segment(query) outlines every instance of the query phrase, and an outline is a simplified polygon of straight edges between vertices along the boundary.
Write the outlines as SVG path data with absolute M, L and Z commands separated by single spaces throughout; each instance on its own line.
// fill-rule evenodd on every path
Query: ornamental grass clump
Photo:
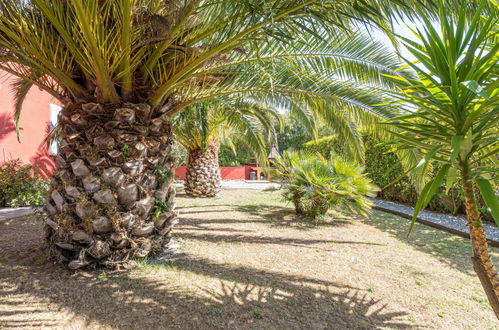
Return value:
M 373 204 L 369 197 L 374 197 L 378 189 L 363 173 L 363 168 L 355 164 L 334 156 L 328 160 L 318 154 L 314 154 L 299 152 L 286 152 L 283 156 L 275 161 L 276 168 L 274 172 L 275 177 L 285 184 L 284 198 L 294 204 L 296 214 L 315 220 L 324 216 L 330 208 L 346 209 L 365 216 Z

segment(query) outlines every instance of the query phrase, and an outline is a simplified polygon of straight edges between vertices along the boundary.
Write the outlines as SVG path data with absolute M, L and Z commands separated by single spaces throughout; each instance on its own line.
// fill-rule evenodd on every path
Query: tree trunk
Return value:
M 188 196 L 195 197 L 213 197 L 221 190 L 221 179 L 218 156 L 219 150 L 219 143 L 215 141 L 210 141 L 204 150 L 198 148 L 190 151 L 189 156 L 186 174 L 185 187 L 185 191 Z
M 173 199 L 175 195 L 172 172 L 174 160 L 170 155 L 172 135 L 168 116 L 154 117 L 148 104 L 126 104 L 121 108 L 111 108 L 98 104 L 69 105 L 61 113 L 59 121 L 61 141 L 56 161 L 57 170 L 51 185 L 46 210 L 49 216 L 46 222 L 48 246 L 52 255 L 74 270 L 89 265 L 103 265 L 110 268 L 128 267 L 134 264 L 130 259 L 164 251 L 168 246 L 172 229 L 177 220 Z
M 481 218 L 478 208 L 474 192 L 474 187 L 470 177 L 469 168 L 467 166 L 462 169 L 463 182 L 463 186 L 465 197 L 465 204 L 469 231 L 473 254 L 472 259 L 472 263 L 487 296 L 490 304 L 499 320 L 499 279 L 488 250 L 488 245 Z
M 303 193 L 298 191 L 294 191 L 292 197 L 292 201 L 294 205 L 295 209 L 295 214 L 299 216 L 303 215 L 304 213 L 302 206 L 302 201 L 301 201 L 303 194 Z

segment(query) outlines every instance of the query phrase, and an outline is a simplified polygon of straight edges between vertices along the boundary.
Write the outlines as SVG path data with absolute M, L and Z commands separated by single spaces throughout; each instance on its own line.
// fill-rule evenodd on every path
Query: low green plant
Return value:
M 154 168 L 155 171 L 158 177 L 159 182 L 162 183 L 167 182 L 173 175 L 173 173 L 165 168 L 164 166 L 160 165 L 156 165 Z
M 19 159 L 18 159 L 8 161 L 0 167 L 0 206 L 7 207 L 40 206 L 44 205 L 45 196 L 48 186 L 48 180 L 42 178 L 37 172 L 35 167 L 31 165 L 23 165 Z
M 351 162 L 345 161 L 338 157 L 328 159 L 318 154 L 299 152 L 285 152 L 283 156 L 276 160 L 276 168 L 273 172 L 275 179 L 285 182 L 285 186 L 283 195 L 285 199 L 294 203 L 296 215 L 304 215 L 309 218 L 316 219 L 324 216 L 331 207 L 341 207 L 365 215 L 370 208 L 372 203 L 369 197 L 374 197 L 378 189 L 363 173 L 363 168 Z
M 256 319 L 263 319 L 264 317 L 265 316 L 261 313 L 263 312 L 257 311 L 253 311 L 253 317 Z
M 171 205 L 170 203 L 158 200 L 156 200 L 151 213 L 151 218 L 152 220 L 156 220 L 161 214 L 167 212 L 171 209 Z
M 122 153 L 125 160 L 129 160 L 128 159 L 130 156 L 130 148 L 128 144 L 124 144 L 121 150 L 122 150 Z

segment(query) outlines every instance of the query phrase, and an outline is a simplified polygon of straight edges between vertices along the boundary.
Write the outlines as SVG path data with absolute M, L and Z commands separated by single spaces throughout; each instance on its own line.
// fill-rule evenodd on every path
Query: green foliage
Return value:
M 478 9 L 469 17 L 469 7 L 463 2 L 459 17 L 454 19 L 447 8 L 439 2 L 439 32 L 435 29 L 431 21 L 423 15 L 424 31 L 415 32 L 419 42 L 400 37 L 406 47 L 418 61 L 407 63 L 418 73 L 418 79 L 390 77 L 399 89 L 394 95 L 414 109 L 390 121 L 396 138 L 394 142 L 401 150 L 418 149 L 425 153 L 425 157 L 416 168 L 420 168 L 423 173 L 431 161 L 437 162 L 438 172 L 424 187 L 414 209 L 413 224 L 419 211 L 425 208 L 444 182 L 454 183 L 460 172 L 464 186 L 471 190 L 476 183 L 481 189 L 490 210 L 499 210 L 499 203 L 487 178 L 492 179 L 491 174 L 497 171 L 497 154 L 499 146 L 497 125 L 499 121 L 499 89 L 497 84 L 499 44 L 497 40 L 497 24 L 498 10 L 492 6 L 492 13 L 488 16 L 486 8 L 491 4 L 486 0 L 482 0 Z M 492 212 L 499 216 L 499 212 Z M 499 218 L 495 221 L 499 224 Z
M 365 154 L 365 169 L 366 173 L 381 190 L 378 196 L 384 199 L 394 201 L 411 204 L 415 204 L 417 197 L 417 192 L 414 186 L 408 177 L 404 174 L 404 170 L 401 162 L 397 156 L 393 153 L 387 145 L 372 137 L 364 136 Z
M 161 165 L 157 165 L 153 167 L 160 183 L 163 183 L 168 181 L 173 175 L 173 173 L 165 168 L 165 167 Z
M 171 150 L 170 156 L 174 158 L 175 160 L 175 167 L 179 167 L 182 166 L 187 165 L 188 157 L 188 153 L 186 149 L 179 142 L 175 140 L 172 147 L 172 152 Z
M 235 150 L 235 151 L 231 148 L 225 145 L 220 146 L 219 159 L 219 166 L 224 167 L 235 167 L 251 163 L 252 158 L 254 158 L 254 154 L 243 145 L 237 144 Z
M 258 93 L 264 98 L 278 95 L 300 102 L 304 91 L 308 88 L 309 96 L 316 97 L 320 91 L 298 85 L 302 72 L 294 75 L 289 71 L 276 70 L 276 75 L 269 74 L 272 65 L 292 61 L 299 72 L 309 62 L 317 67 L 334 66 L 340 79 L 347 76 L 358 67 L 363 68 L 361 77 L 376 76 L 380 79 L 379 71 L 391 71 L 372 63 L 390 61 L 387 56 L 372 55 L 366 48 L 349 45 L 337 59 L 329 60 L 334 54 L 318 43 L 325 43 L 322 33 L 326 31 L 333 36 L 353 29 L 358 21 L 388 29 L 390 19 L 401 13 L 410 13 L 416 0 L 381 0 L 373 3 L 362 1 L 354 4 L 320 0 L 220 1 L 216 0 L 156 1 L 123 0 L 91 1 L 40 0 L 0 0 L 0 47 L 4 50 L 0 54 L 0 68 L 19 77 L 16 93 L 17 104 L 21 104 L 30 86 L 35 85 L 65 103 L 76 103 L 82 100 L 118 105 L 124 102 L 147 102 L 157 109 L 161 107 L 171 115 L 198 101 L 229 94 Z M 369 54 L 371 61 L 361 61 L 353 54 Z M 338 98 L 334 103 L 356 103 Z M 287 96 L 280 92 L 287 88 Z M 16 122 L 21 113 L 16 111 Z M 311 47 L 314 38 L 317 47 Z M 277 81 L 279 72 L 282 82 Z M 432 8 L 433 0 L 427 6 Z
M 365 173 L 381 190 L 378 193 L 378 197 L 387 200 L 411 205 L 415 205 L 418 197 L 417 190 L 409 177 L 405 173 L 402 163 L 399 158 L 390 148 L 390 146 L 371 136 L 365 135 L 363 139 Z M 463 196 L 459 189 L 461 182 L 456 182 L 454 187 L 447 191 L 444 186 L 439 187 L 438 191 L 430 201 L 428 208 L 431 210 L 441 212 L 449 212 L 453 214 L 464 212 L 463 205 Z M 344 159 L 348 159 L 351 157 L 339 140 L 336 136 L 326 136 L 321 138 L 307 142 L 303 144 L 302 150 L 309 153 L 319 154 L 326 158 L 330 158 L 331 156 L 338 155 Z M 435 175 L 439 167 L 434 167 L 430 176 L 431 177 Z
M 16 207 L 29 206 L 40 206 L 44 205 L 45 199 L 44 199 L 48 186 L 48 180 L 41 178 L 36 172 L 36 168 L 30 165 L 23 165 L 20 160 L 16 159 L 17 160 L 10 160 L 0 167 L 0 206 Z
M 253 102 L 236 100 L 227 96 L 211 102 L 205 101 L 190 107 L 175 116 L 172 122 L 176 139 L 187 151 L 204 150 L 209 143 L 215 142 L 230 148 L 233 154 L 243 150 L 252 152 L 251 157 L 257 157 L 262 160 L 266 158 L 267 146 L 275 137 L 275 131 L 274 124 L 281 122 L 276 109 L 261 107 Z M 234 166 L 240 165 L 224 148 L 222 155 L 223 159 L 222 163 Z M 241 148 L 243 144 L 245 148 Z
M 277 135 L 278 146 L 280 151 L 294 150 L 298 150 L 302 149 L 303 143 L 312 139 L 313 139 L 313 134 L 311 130 L 296 119 L 288 115 L 284 117 L 284 127 Z
M 170 203 L 158 200 L 155 200 L 155 203 L 152 210 L 151 215 L 151 219 L 154 220 L 155 220 L 162 214 L 169 211 L 170 210 L 172 205 Z
M 285 183 L 284 199 L 294 203 L 297 214 L 302 214 L 313 219 L 324 216 L 330 207 L 346 207 L 352 211 L 365 215 L 372 205 L 369 197 L 373 197 L 378 189 L 363 173 L 363 168 L 353 163 L 342 160 L 338 157 L 329 159 L 317 155 L 300 152 L 285 152 L 282 158 L 276 160 L 276 169 L 274 173 L 275 177 Z
M 336 135 L 330 135 L 314 140 L 312 140 L 303 144 L 303 151 L 309 153 L 317 153 L 321 155 L 326 158 L 330 158 L 335 155 L 340 156 L 345 159 L 350 159 L 351 155 L 345 147 L 345 145 L 341 143 Z
M 126 162 L 130 156 L 130 148 L 128 144 L 124 144 L 122 148 L 121 147 L 122 154 Z

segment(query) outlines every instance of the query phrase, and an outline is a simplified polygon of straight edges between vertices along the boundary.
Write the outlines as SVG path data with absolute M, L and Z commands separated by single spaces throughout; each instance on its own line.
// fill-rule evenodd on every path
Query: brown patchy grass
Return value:
M 220 199 L 201 199 L 177 198 L 182 219 L 175 235 L 186 256 L 171 265 L 158 264 L 144 259 L 134 271 L 112 273 L 96 271 L 73 273 L 47 261 L 43 249 L 43 233 L 40 221 L 34 217 L 12 220 L 0 225 L 0 329 L 19 328 L 101 328 L 118 329 L 189 328 L 209 329 L 220 328 L 243 329 L 322 329 L 425 328 L 494 329 L 497 323 L 470 265 L 468 240 L 417 223 L 414 233 L 407 239 L 408 223 L 405 219 L 376 211 L 367 219 L 359 219 L 332 213 L 326 222 L 315 225 L 295 219 L 291 208 L 281 201 L 279 192 L 264 192 L 231 190 L 222 192 Z M 499 250 L 493 249 L 495 261 L 499 261 Z

